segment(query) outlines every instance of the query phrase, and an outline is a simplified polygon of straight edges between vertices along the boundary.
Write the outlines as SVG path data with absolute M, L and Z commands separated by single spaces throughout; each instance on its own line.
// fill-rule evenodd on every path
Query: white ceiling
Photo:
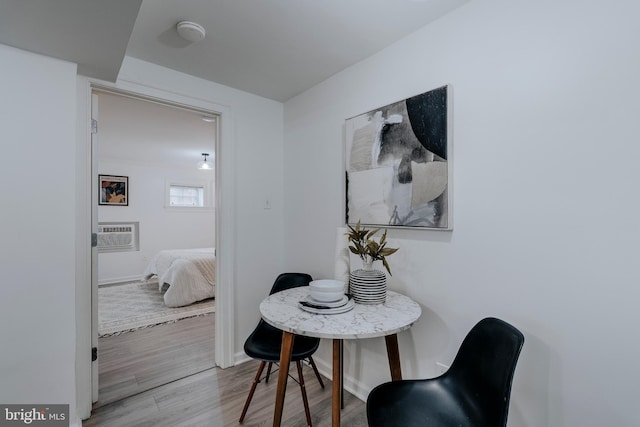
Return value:
M 215 166 L 215 148 L 217 133 L 217 121 L 207 122 L 202 120 L 203 114 L 198 112 L 114 94 L 98 91 L 99 109 L 98 155 L 99 161 L 123 162 L 164 168 L 168 170 L 196 170 L 197 163 L 203 158 L 201 154 L 206 152 L 212 156 L 207 160 Z
M 80 74 L 115 82 L 124 54 L 278 101 L 285 101 L 319 83 L 334 74 L 371 55 L 465 3 L 470 0 L 107 0 L 0 0 L 0 43 L 78 63 Z M 204 40 L 191 44 L 179 38 L 174 27 L 181 20 L 194 20 L 206 28 L 207 35 Z
M 0 0 L 0 43 L 76 63 L 80 74 L 109 81 L 116 80 L 142 0 Z
M 115 82 L 125 55 L 137 58 L 231 87 L 283 102 L 373 54 L 470 0 L 0 0 L 0 43 L 76 63 L 80 74 L 108 81 Z M 193 126 L 176 133 L 141 130 L 150 126 L 151 113 L 136 118 L 129 127 L 134 138 L 114 138 L 101 144 L 101 157 L 116 158 L 124 156 L 131 161 L 165 163 L 173 166 L 194 164 L 203 152 L 212 152 L 213 148 L 202 148 L 212 142 L 189 134 L 205 126 L 198 113 L 179 112 L 168 108 L 162 110 Z M 205 40 L 190 44 L 177 35 L 176 25 L 179 20 L 195 20 L 207 30 Z M 103 96 L 103 101 L 111 105 L 119 100 L 110 96 Z M 160 107 L 151 105 L 146 108 L 158 115 Z M 103 119 L 110 120 L 109 107 L 105 106 Z M 112 118 L 119 118 L 116 107 Z

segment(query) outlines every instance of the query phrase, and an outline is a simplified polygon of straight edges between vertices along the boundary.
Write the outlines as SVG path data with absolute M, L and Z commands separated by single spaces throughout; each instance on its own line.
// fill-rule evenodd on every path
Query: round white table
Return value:
M 392 381 L 402 379 L 397 337 L 397 333 L 409 328 L 417 321 L 421 314 L 421 307 L 409 297 L 388 290 L 385 304 L 371 305 L 355 304 L 352 310 L 339 314 L 315 314 L 299 309 L 298 302 L 307 299 L 310 287 L 306 286 L 287 290 L 270 295 L 260 305 L 260 311 L 263 319 L 271 325 L 283 331 L 283 336 L 273 426 L 280 427 L 292 348 L 295 335 L 333 339 L 332 427 L 340 426 L 340 417 L 342 386 L 342 343 L 344 339 L 358 339 L 385 336 Z

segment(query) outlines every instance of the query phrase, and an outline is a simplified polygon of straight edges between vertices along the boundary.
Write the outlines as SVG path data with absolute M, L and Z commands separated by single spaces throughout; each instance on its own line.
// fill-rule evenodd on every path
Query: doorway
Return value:
M 214 164 L 219 135 L 219 116 L 214 113 L 113 90 L 94 87 L 92 92 L 97 101 L 91 112 L 97 112 L 98 124 L 94 147 L 92 176 L 99 177 L 96 186 L 102 185 L 100 179 L 126 182 L 126 197 L 119 199 L 120 203 L 91 203 L 96 210 L 94 219 L 99 225 L 112 224 L 116 230 L 126 230 L 135 244 L 122 250 L 99 246 L 93 265 L 94 289 L 97 295 L 131 286 L 136 290 L 146 284 L 140 281 L 148 265 L 160 250 L 171 249 L 214 247 L 216 242 L 215 199 L 215 170 L 203 171 L 196 168 L 205 153 L 210 164 Z M 213 367 L 215 358 L 213 353 L 214 317 L 149 325 L 107 334 L 97 339 L 98 356 L 93 399 L 100 406 Z M 203 194 L 201 206 L 177 206 L 172 204 L 169 191 L 176 184 L 182 187 L 200 188 Z M 162 295 L 160 287 L 152 279 L 146 283 L 149 292 Z M 180 368 L 182 358 L 190 361 L 191 370 Z M 94 309 L 100 312 L 100 297 Z M 195 356 L 202 363 L 191 363 Z M 135 305 L 125 312 L 137 311 Z

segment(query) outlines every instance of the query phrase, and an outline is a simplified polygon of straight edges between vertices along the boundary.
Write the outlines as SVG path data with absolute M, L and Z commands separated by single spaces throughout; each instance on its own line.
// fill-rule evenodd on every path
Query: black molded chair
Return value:
M 243 422 L 258 383 L 263 379 L 268 382 L 273 364 L 279 362 L 282 342 L 282 331 L 271 326 L 261 319 L 258 325 L 245 342 L 244 351 L 250 357 L 261 361 L 258 370 L 238 422 Z M 308 427 L 312 425 L 302 370 L 301 360 L 308 359 L 322 388 L 324 388 L 324 384 L 311 355 L 318 349 L 320 339 L 301 336 L 295 336 L 291 360 L 296 362 L 298 377 L 297 383 L 300 385 Z M 310 275 L 302 273 L 283 273 L 277 277 L 269 295 L 288 289 L 308 285 L 312 280 Z M 268 366 L 266 376 L 262 379 L 262 373 L 267 362 Z
M 367 416 L 370 427 L 389 426 L 399 427 L 406 426 L 427 427 L 431 426 L 444 427 L 506 427 L 512 381 L 517 361 L 524 342 L 524 335 L 510 324 L 495 318 L 485 318 L 475 325 L 465 338 L 450 368 L 441 376 L 430 379 L 407 380 L 385 383 L 374 388 L 367 399 Z

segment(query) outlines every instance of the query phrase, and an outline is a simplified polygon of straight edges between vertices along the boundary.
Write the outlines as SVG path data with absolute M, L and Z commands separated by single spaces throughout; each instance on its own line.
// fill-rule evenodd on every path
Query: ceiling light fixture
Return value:
M 212 169 L 211 165 L 207 162 L 207 157 L 210 155 L 207 153 L 202 153 L 203 159 L 202 161 L 198 162 L 198 169 L 203 170 L 210 170 Z
M 205 38 L 206 31 L 201 25 L 191 21 L 181 21 L 177 23 L 176 28 L 179 35 L 186 40 L 192 42 L 197 42 Z
M 214 122 L 215 121 L 215 117 L 204 115 L 200 118 L 204 121 L 208 123 Z

